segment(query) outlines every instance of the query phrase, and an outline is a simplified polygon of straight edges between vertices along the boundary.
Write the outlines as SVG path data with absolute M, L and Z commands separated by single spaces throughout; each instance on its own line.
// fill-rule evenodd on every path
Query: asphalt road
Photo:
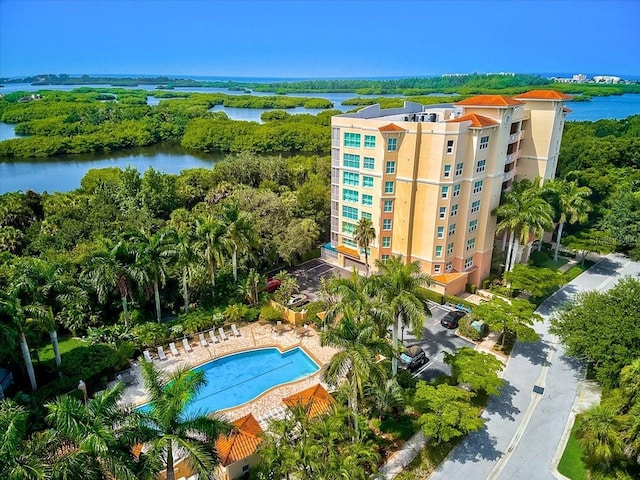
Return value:
M 607 291 L 624 275 L 640 276 L 640 263 L 615 255 L 609 255 L 549 298 L 537 310 L 546 320 L 535 329 L 541 336 L 541 341 L 531 344 L 516 344 L 504 374 L 506 384 L 499 397 L 492 398 L 483 414 L 486 424 L 482 429 L 467 436 L 431 476 L 431 480 L 460 479 L 541 480 L 554 479 L 551 465 L 566 425 L 575 397 L 578 383 L 583 377 L 583 368 L 578 362 L 564 355 L 564 350 L 555 337 L 548 333 L 548 318 L 552 311 L 580 291 L 593 290 Z M 539 394 L 532 390 L 537 387 Z

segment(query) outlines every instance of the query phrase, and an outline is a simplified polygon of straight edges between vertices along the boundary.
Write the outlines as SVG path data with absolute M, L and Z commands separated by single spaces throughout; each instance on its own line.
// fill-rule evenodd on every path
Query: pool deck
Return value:
M 181 367 L 191 368 L 225 355 L 263 347 L 276 347 L 283 351 L 300 346 L 321 367 L 329 362 L 337 350 L 333 348 L 320 346 L 319 335 L 313 328 L 309 329 L 306 335 L 300 336 L 294 327 L 281 333 L 275 332 L 271 324 L 253 323 L 239 328 L 241 336 L 235 338 L 231 332 L 227 332 L 228 340 L 213 345 L 207 334 L 208 347 L 200 346 L 198 336 L 191 338 L 192 352 L 185 352 L 181 342 L 176 344 L 180 355 L 174 356 L 165 348 L 167 360 L 158 360 L 157 355 L 153 355 L 154 362 L 157 367 L 169 372 Z M 218 412 L 226 419 L 231 421 L 251 413 L 263 424 L 270 417 L 278 417 L 285 406 L 281 399 L 321 382 L 321 370 L 313 374 L 304 379 L 273 387 L 255 399 L 242 405 Z M 122 403 L 136 406 L 147 402 L 147 394 L 141 376 L 140 362 L 135 362 L 129 373 L 133 378 L 125 388 Z

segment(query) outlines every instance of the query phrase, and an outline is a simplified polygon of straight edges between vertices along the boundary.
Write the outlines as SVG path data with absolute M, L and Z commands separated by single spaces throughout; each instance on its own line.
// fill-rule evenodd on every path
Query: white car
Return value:
M 309 301 L 308 297 L 304 294 L 296 294 L 292 295 L 288 302 L 288 306 L 291 307 L 299 307 L 305 304 Z

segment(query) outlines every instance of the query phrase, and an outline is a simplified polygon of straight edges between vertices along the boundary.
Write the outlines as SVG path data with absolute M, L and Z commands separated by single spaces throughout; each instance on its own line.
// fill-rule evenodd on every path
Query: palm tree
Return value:
M 0 432 L 4 432 L 0 436 L 0 478 L 11 480 L 45 480 L 51 478 L 51 468 L 45 460 L 41 447 L 41 443 L 37 441 L 37 437 L 28 437 L 29 414 L 23 406 L 17 404 L 12 400 L 8 399 L 0 402 Z
M 625 445 L 620 433 L 620 421 L 617 409 L 605 404 L 601 404 L 591 408 L 585 413 L 581 419 L 578 429 L 578 436 L 584 449 L 585 460 L 591 465 L 598 465 L 604 463 L 609 463 L 618 459 L 623 458 Z
M 149 410 L 144 415 L 144 420 L 148 428 L 148 456 L 161 459 L 167 471 L 167 480 L 175 480 L 174 462 L 177 455 L 184 455 L 194 472 L 199 474 L 202 478 L 207 478 L 217 462 L 217 456 L 211 445 L 218 437 L 231 431 L 231 426 L 218 418 L 196 414 L 191 414 L 186 411 L 189 402 L 206 383 L 203 372 L 189 370 L 185 368 L 178 369 L 169 374 L 156 370 L 153 363 L 142 362 L 142 371 L 144 383 L 150 395 Z
M 211 280 L 212 290 L 212 296 L 215 300 L 215 274 L 219 265 L 223 262 L 223 255 L 226 249 L 223 239 L 224 230 L 222 224 L 212 216 L 197 220 L 196 235 L 196 252 L 203 262 Z
M 246 251 L 248 247 L 255 243 L 255 231 L 253 221 L 250 215 L 246 212 L 240 211 L 236 203 L 227 203 L 223 205 L 222 217 L 221 219 L 225 232 L 223 235 L 223 239 L 230 247 L 232 254 L 232 264 L 234 279 L 236 282 L 238 278 L 237 271 L 237 257 L 238 251 Z
M 89 258 L 85 272 L 87 278 L 93 286 L 97 293 L 100 301 L 104 302 L 112 291 L 116 289 L 119 291 L 123 309 L 125 326 L 128 327 L 129 320 L 128 305 L 127 297 L 131 294 L 129 279 L 132 273 L 131 266 L 133 258 L 130 254 L 130 247 L 123 241 L 114 242 L 106 238 L 102 238 L 99 243 L 99 246 L 95 254 Z
M 591 193 L 591 189 L 585 186 L 579 187 L 576 180 L 570 181 L 559 179 L 555 179 L 549 186 L 549 190 L 555 194 L 557 201 L 559 213 L 558 229 L 554 254 L 554 261 L 558 262 L 558 253 L 562 238 L 562 231 L 566 222 L 572 225 L 577 222 L 582 223 L 588 219 L 588 214 L 591 210 L 591 204 L 587 199 Z
M 46 419 L 53 429 L 53 440 L 57 445 L 53 459 L 54 467 L 61 478 L 73 478 L 100 479 L 104 478 L 133 479 L 140 478 L 139 465 L 132 451 L 132 447 L 142 439 L 144 430 L 140 428 L 138 414 L 119 405 L 124 388 L 120 382 L 115 386 L 100 393 L 85 402 L 67 395 L 62 395 L 46 405 L 48 412 Z
M 151 234 L 141 231 L 131 237 L 132 246 L 136 259 L 134 266 L 135 270 L 133 274 L 140 285 L 151 283 L 153 287 L 157 320 L 159 324 L 161 320 L 160 285 L 164 286 L 166 280 L 168 267 L 170 261 L 176 254 L 175 243 L 176 245 L 176 234 L 174 230 L 168 229 Z
M 293 294 L 299 292 L 299 285 L 296 278 L 284 270 L 279 272 L 273 277 L 281 281 L 281 283 L 274 295 L 276 301 L 287 308 L 289 300 Z
M 323 373 L 324 380 L 331 385 L 337 386 L 344 378 L 347 382 L 349 393 L 349 405 L 353 411 L 355 431 L 358 432 L 358 400 L 364 398 L 364 385 L 372 383 L 382 383 L 386 376 L 381 364 L 376 362 L 376 355 L 391 356 L 393 353 L 387 341 L 377 335 L 377 327 L 370 321 L 357 320 L 353 309 L 345 307 L 341 318 L 337 324 L 322 333 L 321 338 L 321 346 L 331 346 L 339 350 L 332 358 Z
M 176 241 L 175 248 L 176 254 L 175 258 L 180 272 L 182 287 L 182 292 L 184 303 L 184 309 L 185 313 L 189 313 L 189 291 L 188 289 L 189 279 L 195 276 L 197 272 L 197 257 L 194 245 L 194 234 L 187 229 L 176 231 Z
M 371 220 L 367 218 L 361 218 L 357 224 L 354 233 L 354 238 L 360 248 L 364 249 L 366 273 L 369 275 L 368 250 L 370 245 L 376 238 L 376 232 Z
M 401 256 L 394 256 L 383 262 L 376 259 L 376 266 L 379 274 L 374 277 L 375 284 L 379 290 L 386 307 L 392 328 L 392 340 L 394 352 L 398 352 L 398 331 L 402 325 L 408 325 L 417 337 L 421 337 L 426 317 L 431 315 L 427 305 L 427 300 L 425 294 L 425 288 L 433 283 L 430 276 L 421 272 L 419 261 L 405 263 Z M 397 354 L 392 356 L 392 374 L 394 378 L 397 374 Z
M 264 284 L 264 279 L 255 269 L 251 269 L 249 272 L 245 281 L 240 288 L 242 293 L 244 294 L 245 298 L 250 306 L 256 305 L 259 301 L 259 297 L 260 291 Z

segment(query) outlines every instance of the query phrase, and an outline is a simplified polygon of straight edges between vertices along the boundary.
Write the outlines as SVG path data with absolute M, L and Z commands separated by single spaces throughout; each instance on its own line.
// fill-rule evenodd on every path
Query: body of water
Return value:
M 319 367 L 301 348 L 297 347 L 284 353 L 275 348 L 257 349 L 230 355 L 214 360 L 194 369 L 204 373 L 207 384 L 190 403 L 186 409 L 187 413 L 209 414 L 221 410 L 238 406 L 254 399 L 269 389 L 282 384 L 302 379 L 318 371 Z M 149 408 L 143 405 L 142 409 Z
M 223 158 L 223 154 L 201 154 L 196 155 L 176 146 L 159 145 L 120 152 L 98 155 L 77 155 L 61 156 L 48 159 L 26 159 L 14 162 L 0 162 L 0 194 L 14 191 L 30 189 L 40 193 L 46 191 L 50 193 L 55 191 L 66 192 L 80 187 L 80 181 L 90 169 L 112 167 L 124 168 L 130 166 L 137 168 L 140 174 L 150 167 L 165 173 L 178 174 L 184 169 L 197 168 L 212 168 L 215 162 Z

